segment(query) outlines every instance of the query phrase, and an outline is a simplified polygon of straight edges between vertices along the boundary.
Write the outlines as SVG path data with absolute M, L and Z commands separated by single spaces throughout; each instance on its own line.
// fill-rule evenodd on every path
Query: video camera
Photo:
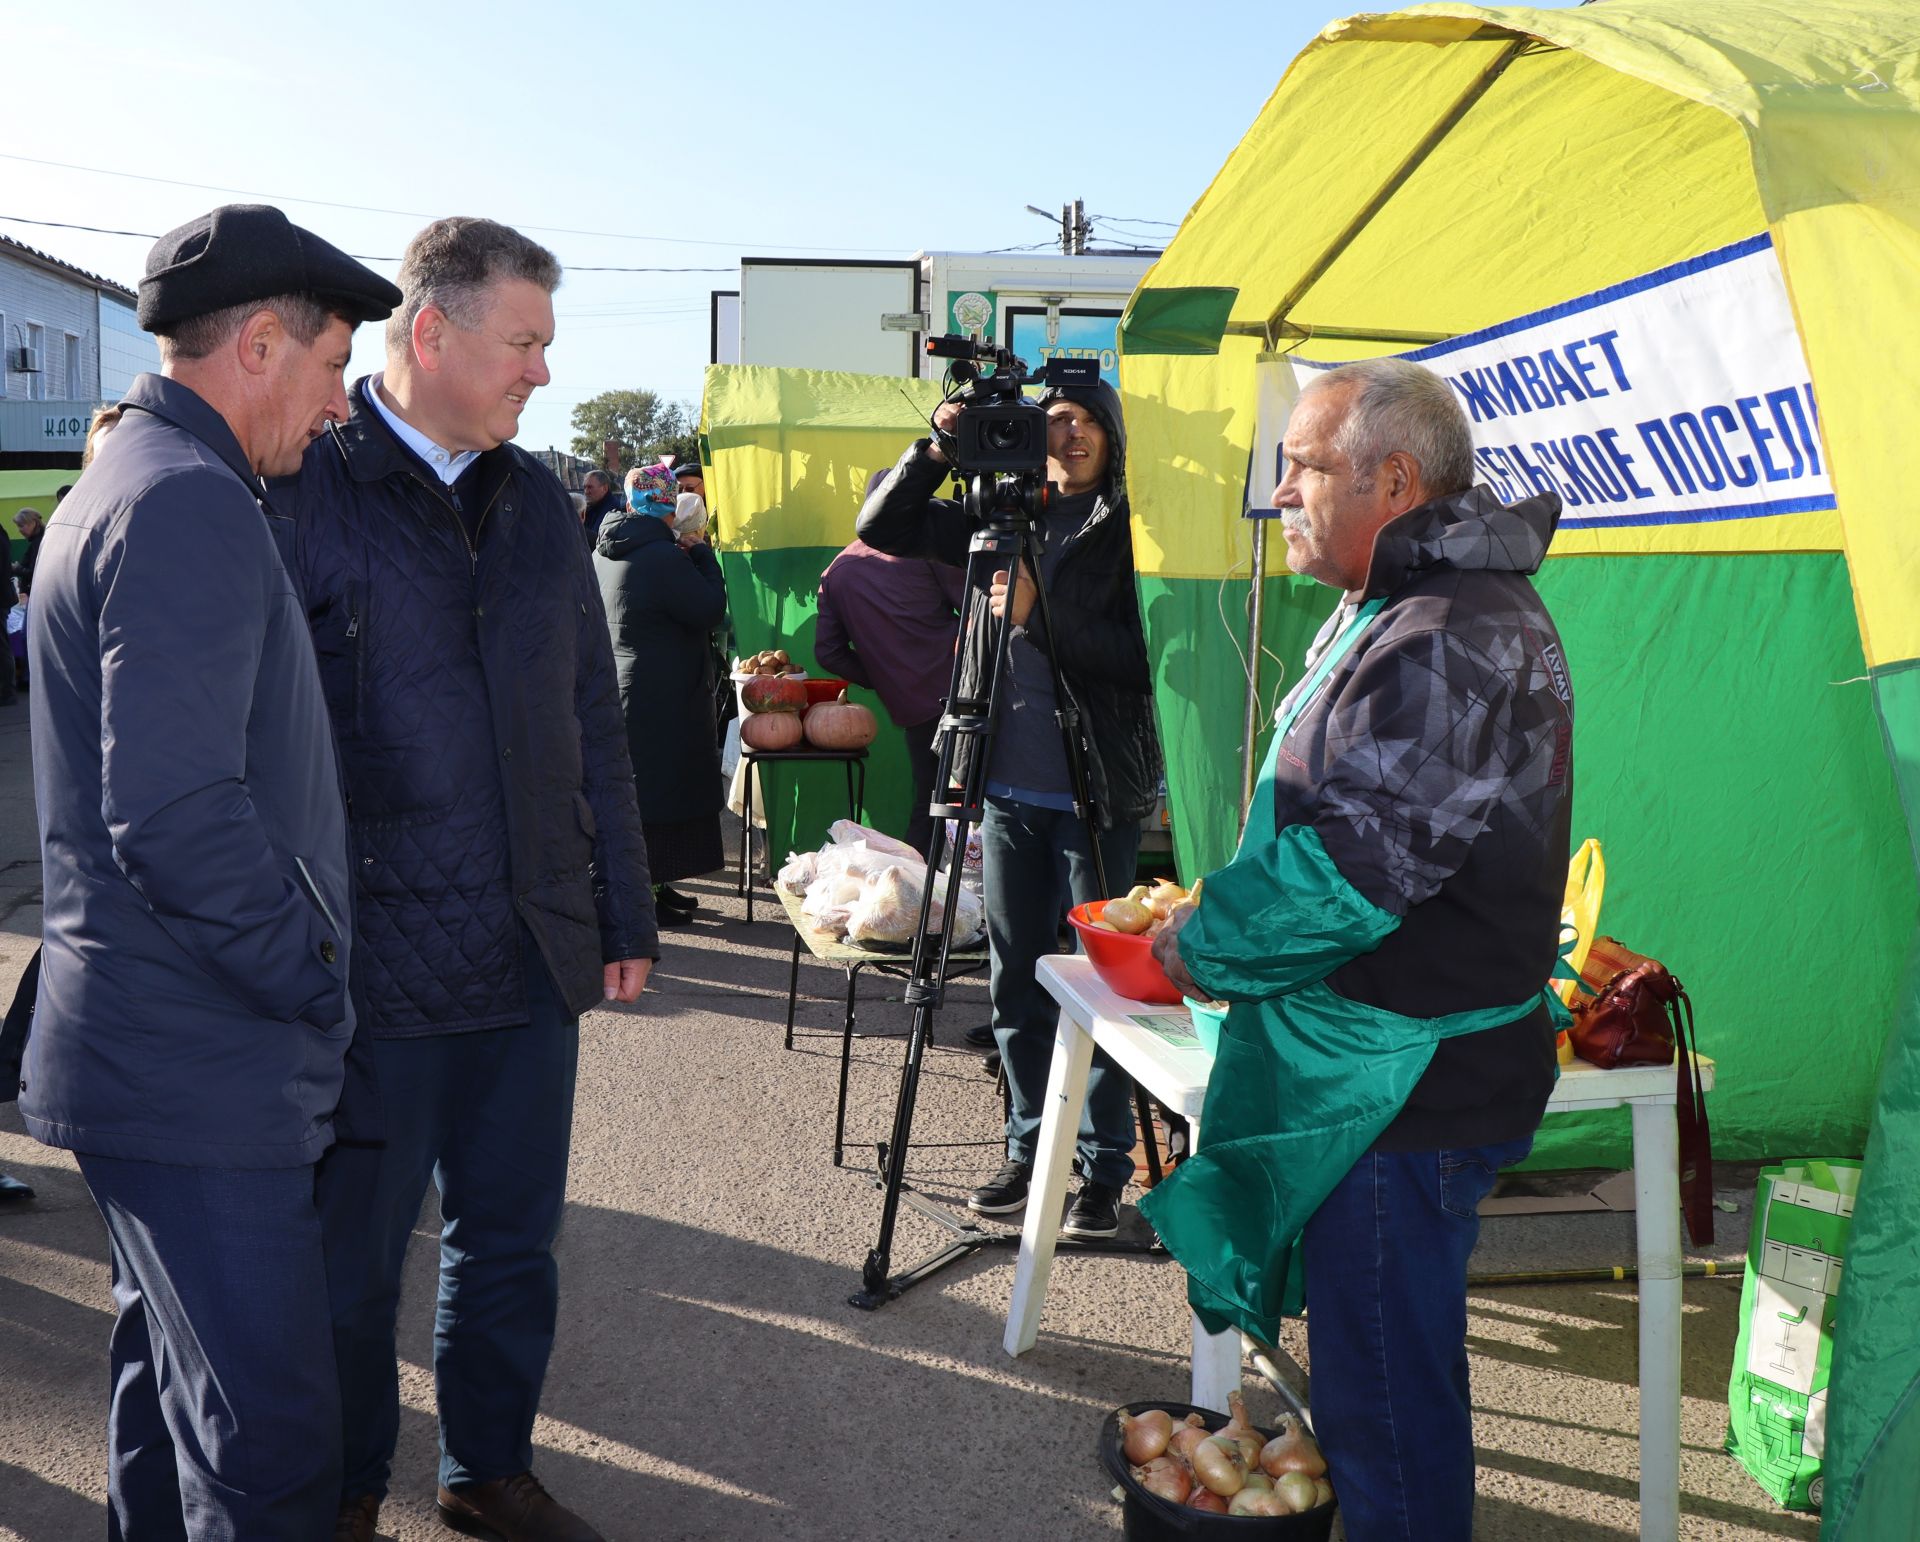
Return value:
M 1008 349 L 960 335 L 929 337 L 924 347 L 929 355 L 950 360 L 948 400 L 965 404 L 952 429 L 953 443 L 948 452 L 957 470 L 966 477 L 1018 477 L 1043 483 L 1048 458 L 1047 413 L 1022 395 L 1023 387 L 1037 381 L 1049 386 L 1098 384 L 1099 367 L 1097 359 L 1052 358 L 1036 373 Z M 982 372 L 990 364 L 993 374 Z

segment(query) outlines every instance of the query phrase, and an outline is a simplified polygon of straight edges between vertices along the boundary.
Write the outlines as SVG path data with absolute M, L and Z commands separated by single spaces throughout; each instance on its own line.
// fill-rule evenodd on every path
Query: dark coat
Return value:
M 715 669 L 709 634 L 725 619 L 728 595 L 712 548 L 702 543 L 682 552 L 668 524 L 655 515 L 614 515 L 603 528 L 594 563 L 611 630 L 620 697 L 643 818 L 649 822 L 676 823 L 719 814 L 723 791 L 714 716 Z
M 45 532 L 44 526 L 33 535 L 25 538 L 24 549 L 21 560 L 13 569 L 21 587 L 31 590 Z
M 589 551 L 596 547 L 600 533 L 606 521 L 625 511 L 626 505 L 625 494 L 614 488 L 599 500 L 588 504 L 582 514 L 581 523 L 584 541 Z
M 21 1080 L 20 1111 L 37 1139 L 94 1155 L 188 1165 L 266 1167 L 310 1164 L 330 1142 L 354 1017 L 348 998 L 352 888 L 338 767 L 306 618 L 257 501 L 259 485 L 225 420 L 181 383 L 142 374 L 126 398 L 127 413 L 48 529 L 30 614 L 33 759 L 44 863 L 44 939 L 39 1001 Z
M 1157 805 L 1163 765 L 1154 721 L 1150 671 L 1138 601 L 1126 497 L 1110 485 L 1084 524 L 1069 539 L 1049 586 L 1048 597 L 1065 687 L 1079 709 L 1090 789 L 1105 828 L 1139 822 Z M 882 551 L 965 567 L 974 524 L 959 501 L 934 496 L 953 468 L 929 455 L 930 440 L 917 440 L 867 499 L 857 523 L 860 539 Z M 985 674 L 990 629 L 975 627 L 962 671 L 962 692 L 975 692 Z M 1108 425 L 1112 467 L 1124 465 L 1124 442 L 1116 397 L 1108 388 L 1094 405 Z M 1045 639 L 1035 616 L 1028 640 L 1045 652 Z
M 476 546 L 447 490 L 368 406 L 364 379 L 351 388 L 352 416 L 309 449 L 302 471 L 273 494 L 291 570 L 304 599 L 345 767 L 362 936 L 354 979 L 356 1000 L 377 1036 L 403 1037 L 517 1024 L 528 1020 L 520 926 L 529 928 L 568 1008 L 577 1013 L 603 1001 L 603 963 L 658 954 L 651 893 L 605 618 L 570 500 L 546 467 L 510 443 L 482 454 L 458 487 L 478 517 Z

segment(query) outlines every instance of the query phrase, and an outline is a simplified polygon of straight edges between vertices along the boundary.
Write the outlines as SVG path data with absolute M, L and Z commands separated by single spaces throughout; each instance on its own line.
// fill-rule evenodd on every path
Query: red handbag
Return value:
M 1711 1138 L 1700 1075 L 1695 1061 L 1696 1043 L 1691 1003 L 1681 983 L 1659 962 L 1634 952 L 1612 937 L 1596 937 L 1581 971 L 1580 991 L 1571 1007 L 1570 1041 L 1576 1056 L 1600 1068 L 1677 1064 L 1677 1111 L 1683 1211 L 1692 1241 L 1699 1247 L 1713 1241 Z

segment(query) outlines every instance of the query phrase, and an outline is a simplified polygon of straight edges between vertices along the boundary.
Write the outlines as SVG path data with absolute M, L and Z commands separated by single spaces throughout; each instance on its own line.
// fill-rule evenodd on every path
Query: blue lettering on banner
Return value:
M 1615 387 L 1622 393 L 1633 389 L 1615 343 L 1619 331 L 1611 330 L 1569 343 L 1522 354 L 1493 365 L 1465 369 L 1457 374 L 1444 376 L 1460 394 L 1473 422 L 1485 422 L 1501 416 L 1517 416 L 1574 401 L 1615 394 L 1597 378 L 1601 365 L 1580 355 L 1590 346 L 1601 351 Z
M 1476 332 L 1399 355 L 1441 373 L 1475 426 L 1475 473 L 1506 503 L 1551 492 L 1566 506 L 1561 529 L 1700 523 L 1831 510 L 1836 506 L 1825 468 L 1815 392 L 1780 344 L 1788 311 L 1755 287 L 1765 276 L 1750 268 L 1696 302 L 1690 293 L 1676 294 L 1669 318 L 1679 336 L 1663 339 L 1642 312 L 1612 328 L 1605 308 L 1636 294 L 1693 279 L 1723 265 L 1760 257 L 1770 263 L 1771 238 L 1764 234 Z M 1731 295 L 1753 296 L 1755 336 L 1775 339 L 1764 354 L 1742 340 L 1717 366 L 1711 357 L 1676 372 L 1661 363 L 1680 343 L 1707 348 L 1712 326 L 1738 326 L 1748 313 L 1726 302 Z M 1633 410 L 1584 405 L 1637 391 Z M 1333 364 L 1295 359 L 1313 370 Z

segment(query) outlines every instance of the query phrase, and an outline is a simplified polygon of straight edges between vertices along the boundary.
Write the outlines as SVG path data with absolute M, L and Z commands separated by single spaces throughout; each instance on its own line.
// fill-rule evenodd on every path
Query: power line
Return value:
M 120 171 L 0 152 L 0 159 L 70 171 L 227 194 L 357 212 L 429 220 L 440 217 L 430 213 L 307 198 Z M 677 237 L 526 224 L 510 221 L 519 230 L 620 240 L 682 245 L 841 253 L 894 253 L 898 248 L 864 248 L 845 246 L 819 246 Z M 722 271 L 727 270 L 582 268 L 575 271 Z
M 0 221 L 45 227 L 151 240 L 158 239 L 158 233 L 132 231 L 0 214 Z M 594 266 L 590 265 L 562 264 L 570 272 L 659 273 L 735 273 L 737 269 L 730 267 Z M 399 263 L 399 257 L 348 253 L 358 261 Z

